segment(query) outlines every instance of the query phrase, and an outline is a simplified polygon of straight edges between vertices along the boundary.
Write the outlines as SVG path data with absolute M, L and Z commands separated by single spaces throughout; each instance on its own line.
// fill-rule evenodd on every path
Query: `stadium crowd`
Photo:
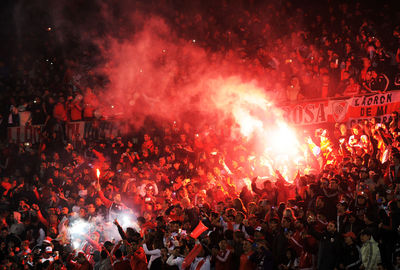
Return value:
M 0 174 L 1 178 L 0 221 L 0 269 L 185 269 L 379 269 L 400 269 L 400 127 L 398 112 L 393 112 L 389 123 L 376 123 L 375 119 L 347 128 L 345 124 L 338 124 L 330 130 L 319 129 L 305 141 L 313 169 L 300 172 L 292 179 L 285 179 L 279 171 L 269 171 L 270 178 L 264 178 L 261 162 L 251 154 L 245 142 L 227 137 L 224 128 L 183 122 L 161 124 L 149 121 L 141 130 L 115 136 L 103 133 L 104 125 L 111 124 L 96 114 L 96 93 L 103 81 L 90 72 L 90 49 L 58 52 L 51 43 L 40 50 L 44 59 L 36 60 L 37 51 L 23 50 L 22 54 L 0 64 L 2 110 L 0 114 L 1 147 Z M 294 102 L 303 99 L 354 95 L 395 89 L 399 85 L 400 43 L 400 29 L 394 25 L 396 15 L 389 5 L 382 5 L 378 11 L 367 7 L 361 2 L 336 4 L 331 0 L 322 12 L 317 6 L 298 7 L 292 2 L 288 1 L 281 5 L 244 5 L 230 12 L 231 5 L 199 7 L 194 12 L 183 8 L 174 15 L 163 14 L 185 39 L 192 40 L 212 53 L 240 55 L 240 63 L 247 66 L 249 74 L 273 74 L 277 81 L 265 81 L 265 89 L 278 93 L 276 100 Z M 7 128 L 21 125 L 43 125 L 40 144 L 7 141 Z M 84 133 L 68 138 L 65 133 L 66 122 L 86 120 Z M 90 224 L 79 232 L 80 224 Z
M 397 89 L 400 84 L 400 31 L 398 17 L 399 10 L 388 3 L 384 4 L 355 1 L 351 3 L 344 2 L 323 1 L 316 3 L 310 0 L 299 3 L 292 1 L 286 1 L 281 4 L 268 4 L 257 1 L 239 1 L 235 4 L 224 2 L 217 4 L 212 1 L 202 1 L 201 5 L 175 0 L 167 4 L 163 1 L 151 4 L 138 1 L 135 8 L 161 15 L 179 37 L 205 49 L 210 59 L 214 59 L 214 54 L 221 56 L 232 65 L 244 66 L 242 77 L 254 78 L 280 102 L 293 102 L 303 99 L 322 98 L 353 95 Z M 57 30 L 50 27 L 39 33 L 28 25 L 25 35 L 13 41 L 19 46 L 3 48 L 11 55 L 4 56 L 0 64 L 1 87 L 6 90 L 2 92 L 1 100 L 8 106 L 2 106 L 2 118 L 7 119 L 10 110 L 23 110 L 37 98 L 37 104 L 30 109 L 37 109 L 39 103 L 45 103 L 48 110 L 61 94 L 65 100 L 76 95 L 76 91 L 86 92 L 86 86 L 98 91 L 108 82 L 103 74 L 97 74 L 95 67 L 100 62 L 101 52 L 92 43 L 84 42 L 78 46 L 73 37 L 70 45 L 67 39 L 58 44 Z M 182 77 L 191 77 L 186 66 L 182 65 L 177 72 Z M 122 20 L 112 27 L 123 29 L 128 22 Z M 121 31 L 119 39 L 123 39 L 125 31 Z M 39 21 L 37 25 L 46 25 L 45 21 Z M 65 18 L 73 21 L 77 17 Z M 80 31 L 75 35 L 83 35 Z
M 391 123 L 377 124 L 367 121 L 348 130 L 345 125 L 338 125 L 332 133 L 319 129 L 314 136 L 308 138 L 308 150 L 314 161 L 314 169 L 288 183 L 277 170 L 269 179 L 257 177 L 260 161 L 251 157 L 244 143 L 231 140 L 211 127 L 196 128 L 186 123 L 174 123 L 150 132 L 122 137 L 110 137 L 99 140 L 88 138 L 72 144 L 57 138 L 63 134 L 56 131 L 39 145 L 9 143 L 3 150 L 1 169 L 1 268 L 74 269 L 181 269 L 187 256 L 191 269 L 399 269 L 400 183 L 399 123 L 398 114 L 393 112 Z M 95 168 L 100 168 L 101 173 L 97 180 Z M 85 229 L 80 227 L 83 221 L 90 225 Z M 130 221 L 124 221 L 126 216 L 131 217 Z

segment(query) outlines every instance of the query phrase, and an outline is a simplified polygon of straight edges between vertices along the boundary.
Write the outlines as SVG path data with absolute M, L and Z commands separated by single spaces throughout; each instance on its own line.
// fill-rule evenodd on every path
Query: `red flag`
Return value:
M 194 238 L 195 239 L 199 237 L 202 233 L 208 229 L 208 227 L 204 225 L 200 220 L 199 223 L 195 229 L 191 232 L 190 237 Z
M 201 243 L 194 246 L 194 247 L 185 258 L 182 264 L 182 269 L 186 269 L 185 268 L 190 266 L 193 261 L 201 251 L 202 249 Z

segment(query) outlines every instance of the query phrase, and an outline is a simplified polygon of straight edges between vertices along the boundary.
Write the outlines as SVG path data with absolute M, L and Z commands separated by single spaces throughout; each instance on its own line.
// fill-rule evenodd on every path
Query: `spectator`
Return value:
M 372 234 L 368 229 L 361 231 L 360 237 L 362 244 L 361 251 L 362 263 L 362 267 L 365 269 L 376 269 L 378 265 L 381 261 L 380 251 L 377 243 L 372 236 Z
M 113 269 L 116 270 L 128 270 L 132 269 L 129 261 L 124 258 L 123 257 L 122 251 L 119 249 L 118 248 L 115 252 L 115 255 L 116 259 L 114 263 L 113 264 Z
M 300 85 L 299 79 L 297 77 L 293 77 L 290 81 L 290 83 L 286 90 L 287 100 L 291 102 L 298 101 L 302 99 L 303 99 L 302 91 Z
M 360 269 L 361 263 L 360 249 L 355 243 L 356 239 L 356 235 L 352 232 L 347 232 L 349 233 L 343 234 L 343 235 L 345 243 L 345 247 L 343 251 L 343 257 L 342 261 L 340 265 L 340 269 Z
M 361 88 L 359 84 L 357 83 L 353 77 L 350 77 L 349 80 L 349 82 L 345 89 L 343 93 L 344 96 L 352 96 L 360 94 L 360 88 Z
M 77 261 L 75 262 L 71 260 L 70 263 L 70 265 L 76 267 L 76 269 L 83 270 L 89 270 L 93 269 L 93 266 L 90 264 L 85 255 L 85 253 L 81 252 L 79 252 L 75 258 L 73 258 Z
M 330 221 L 326 227 L 325 232 L 320 233 L 315 230 L 313 226 L 311 226 L 310 231 L 311 235 L 320 241 L 319 243 L 318 260 L 318 269 L 327 269 L 338 268 L 341 256 L 341 244 L 342 246 L 341 240 L 336 230 L 336 226 L 334 222 Z M 313 220 L 308 220 L 311 222 Z

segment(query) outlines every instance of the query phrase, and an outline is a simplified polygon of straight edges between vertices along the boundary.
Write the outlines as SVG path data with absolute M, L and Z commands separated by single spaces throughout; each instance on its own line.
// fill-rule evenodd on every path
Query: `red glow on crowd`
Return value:
M 0 263 L 7 268 L 58 269 L 174 269 L 218 270 L 231 269 L 400 269 L 400 89 L 400 26 L 391 5 L 374 1 L 318 1 L 178 0 L 156 1 L 128 0 L 113 1 L 33 0 L 4 1 L 5 13 L 0 34 L 4 55 L 0 60 L 0 99 L 5 102 L 0 115 L 0 245 Z

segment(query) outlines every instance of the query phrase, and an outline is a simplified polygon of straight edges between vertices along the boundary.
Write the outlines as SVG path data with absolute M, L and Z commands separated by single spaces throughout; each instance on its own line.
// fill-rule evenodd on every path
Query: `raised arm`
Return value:
M 110 208 L 112 204 L 112 201 L 106 198 L 104 195 L 103 190 L 102 192 L 101 188 L 99 184 L 97 186 L 97 190 L 99 197 L 103 203 L 106 207 L 106 208 Z
M 159 255 L 161 254 L 161 250 L 160 249 L 156 249 L 150 250 L 147 248 L 147 244 L 145 243 L 143 244 L 143 248 L 144 250 L 146 255 Z
M 127 238 L 126 234 L 118 222 L 118 221 L 116 218 L 113 223 L 117 226 L 118 231 L 120 235 L 123 240 L 127 240 Z
M 230 254 L 230 251 L 231 250 L 227 249 L 225 254 L 224 257 L 222 257 L 218 255 L 215 257 L 221 262 L 226 262 Z

